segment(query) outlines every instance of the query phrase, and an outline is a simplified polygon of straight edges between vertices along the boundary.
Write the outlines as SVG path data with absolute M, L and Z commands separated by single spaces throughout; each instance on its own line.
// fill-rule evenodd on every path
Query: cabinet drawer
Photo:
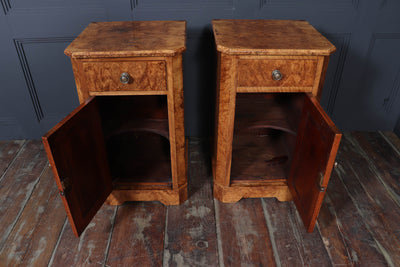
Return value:
M 166 70 L 165 61 L 156 61 L 92 61 L 83 63 L 83 69 L 87 89 L 92 92 L 117 91 L 167 91 L 166 82 Z M 123 73 L 129 74 L 129 80 L 125 83 L 121 82 L 120 78 Z
M 238 66 L 238 87 L 307 87 L 312 88 L 314 83 L 317 67 L 317 59 L 239 59 Z M 273 71 L 278 71 L 281 75 L 281 79 L 276 81 L 273 77 Z

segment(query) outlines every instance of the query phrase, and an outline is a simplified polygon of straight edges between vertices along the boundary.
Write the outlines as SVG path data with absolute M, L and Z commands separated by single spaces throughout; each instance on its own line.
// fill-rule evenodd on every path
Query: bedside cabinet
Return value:
M 71 58 L 80 104 L 81 105 L 59 123 L 42 138 L 67 214 L 75 235 L 79 236 L 104 202 L 111 205 L 119 205 L 127 201 L 159 201 L 167 205 L 178 205 L 187 199 L 187 162 L 184 123 L 182 63 L 182 54 L 185 50 L 186 21 L 133 21 L 129 22 L 92 22 L 64 51 Z
M 216 111 L 214 150 L 212 159 L 214 183 L 214 197 L 223 203 L 236 202 L 243 198 L 254 198 L 275 197 L 281 201 L 293 200 L 308 231 L 313 231 L 334 163 L 341 136 L 340 132 L 319 104 L 321 92 L 330 54 L 335 51 L 335 47 L 306 21 L 264 20 L 213 20 L 212 23 L 218 56 Z

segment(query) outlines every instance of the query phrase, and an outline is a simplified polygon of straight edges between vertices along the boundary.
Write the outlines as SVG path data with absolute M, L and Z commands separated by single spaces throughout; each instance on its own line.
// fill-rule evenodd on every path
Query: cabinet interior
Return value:
M 290 169 L 291 161 L 295 146 L 298 128 L 303 107 L 304 93 L 237 93 L 236 100 L 233 143 L 232 148 L 231 184 L 252 185 L 286 184 Z
M 170 149 L 168 126 L 168 120 L 167 95 L 136 95 L 134 96 L 105 96 L 98 97 L 99 108 L 110 170 L 113 181 L 114 188 L 121 189 L 125 189 L 163 187 L 172 187 Z

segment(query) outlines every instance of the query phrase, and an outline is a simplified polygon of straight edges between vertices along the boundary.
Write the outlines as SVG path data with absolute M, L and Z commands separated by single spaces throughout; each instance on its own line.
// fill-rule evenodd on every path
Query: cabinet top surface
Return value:
M 90 23 L 76 39 L 65 49 L 64 53 L 72 58 L 89 58 L 112 57 L 149 56 L 172 56 L 184 52 L 186 48 L 186 21 L 126 21 L 122 22 L 96 22 Z
M 330 55 L 336 50 L 335 46 L 331 43 L 306 21 L 286 20 L 213 20 L 212 23 L 217 50 L 224 53 L 237 55 L 250 54 L 273 55 Z

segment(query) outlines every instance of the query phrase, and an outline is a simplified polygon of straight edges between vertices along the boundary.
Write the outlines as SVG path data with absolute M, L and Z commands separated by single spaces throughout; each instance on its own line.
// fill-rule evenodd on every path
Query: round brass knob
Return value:
M 278 70 L 274 70 L 272 73 L 272 78 L 277 81 L 281 80 L 282 78 L 282 73 Z
M 121 83 L 126 84 L 128 84 L 129 83 L 130 77 L 129 73 L 124 72 L 124 73 L 121 74 L 120 79 Z

